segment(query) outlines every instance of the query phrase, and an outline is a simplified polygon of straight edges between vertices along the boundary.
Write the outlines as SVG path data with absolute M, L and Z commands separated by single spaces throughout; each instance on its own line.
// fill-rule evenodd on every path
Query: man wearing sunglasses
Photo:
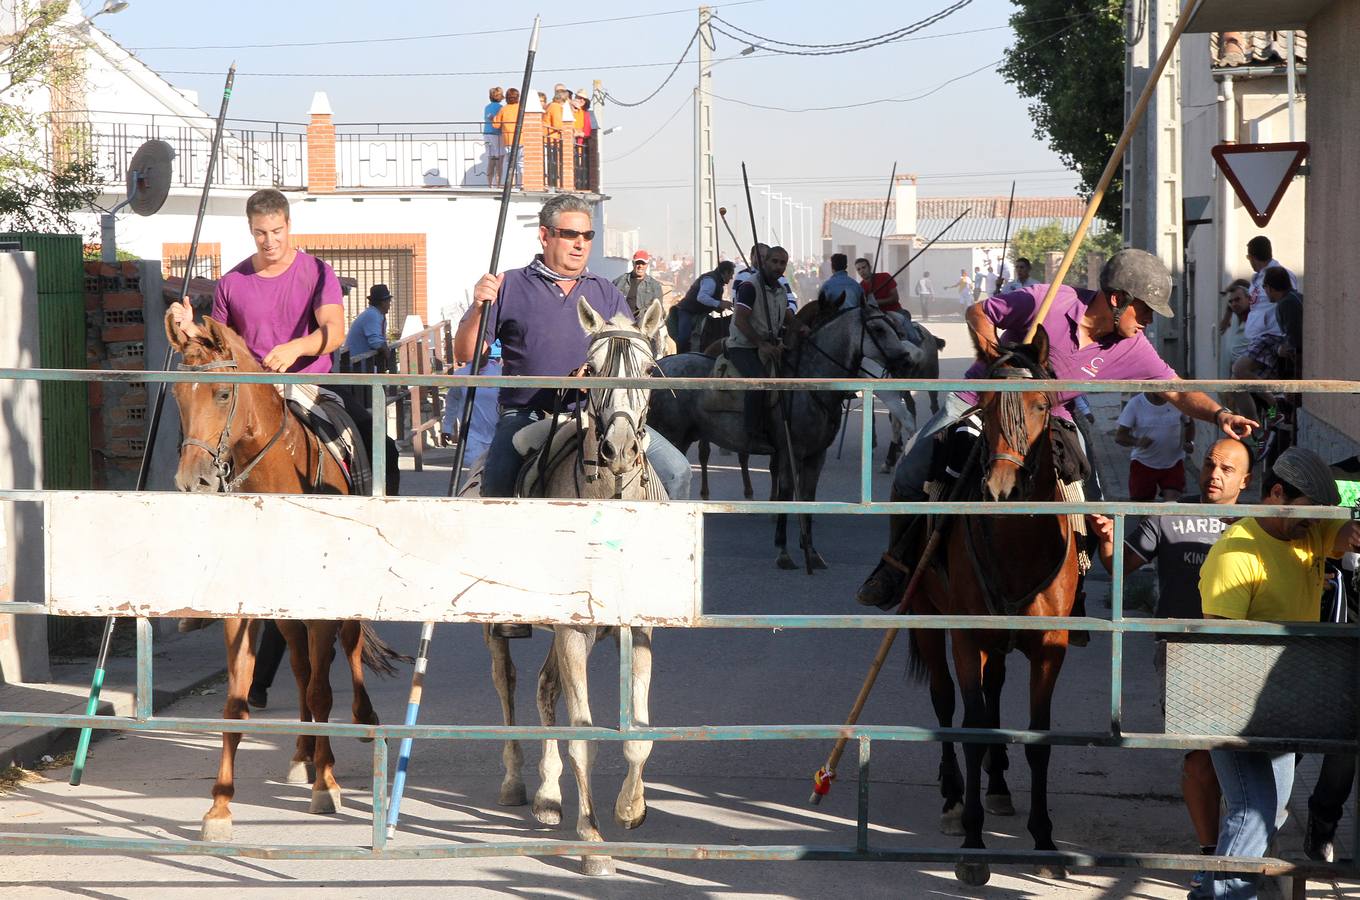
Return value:
M 661 284 L 649 274 L 650 257 L 646 250 L 639 249 L 633 256 L 631 270 L 615 279 L 613 283 L 625 297 L 635 320 L 655 300 L 661 299 L 663 291 Z
M 471 360 L 482 316 L 490 316 L 485 337 L 502 343 L 503 375 L 567 376 L 584 365 L 589 342 L 580 325 L 576 308 L 578 298 L 584 297 L 595 311 L 609 320 L 618 315 L 633 319 L 626 296 L 610 281 L 588 271 L 587 264 L 595 232 L 590 204 L 575 194 L 558 194 L 549 199 L 540 210 L 538 235 L 542 250 L 529 265 L 497 275 L 485 274 L 475 285 L 472 304 L 457 327 L 453 352 L 459 360 Z M 482 497 L 512 497 L 522 460 L 512 444 L 513 435 L 554 408 L 554 389 L 502 387 L 499 394 L 500 415 L 483 470 Z M 688 499 L 691 473 L 686 457 L 655 431 L 650 431 L 646 456 L 671 499 Z

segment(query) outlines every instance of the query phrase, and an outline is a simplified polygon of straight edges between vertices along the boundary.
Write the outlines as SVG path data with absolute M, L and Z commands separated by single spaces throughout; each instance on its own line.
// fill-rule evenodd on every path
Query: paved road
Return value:
M 998 869 L 985 890 L 961 889 L 948 866 L 823 863 L 777 864 L 622 860 L 615 879 L 586 880 L 574 860 L 514 859 L 356 863 L 35 855 L 9 852 L 0 868 L 0 893 L 11 896 L 159 897 L 224 896 L 247 889 L 259 897 L 313 896 L 378 897 L 386 895 L 612 897 L 893 897 L 948 896 L 1179 897 L 1185 893 L 1180 875 L 1080 872 L 1064 883 L 1043 882 L 1024 870 Z M 880 636 L 869 632 L 668 631 L 657 635 L 652 710 L 657 724 L 841 722 Z M 657 744 L 648 770 L 650 815 L 637 840 L 738 844 L 853 844 L 855 787 L 843 782 L 820 808 L 806 805 L 811 775 L 829 750 L 825 743 Z M 194 839 L 207 806 L 218 750 L 214 738 L 181 734 L 115 736 L 98 744 L 83 787 L 70 788 L 63 769 L 0 800 L 0 830 Z M 1178 795 L 1176 753 L 1059 748 L 1053 753 L 1055 839 L 1064 848 L 1190 852 L 1194 846 Z M 863 517 L 818 520 L 817 544 L 833 568 L 814 577 L 775 569 L 770 522 L 761 516 L 710 517 L 706 542 L 706 606 L 715 611 L 803 612 L 852 610 L 852 592 L 880 547 L 883 525 Z M 452 843 L 568 837 L 570 832 L 539 827 L 525 809 L 496 807 L 501 747 L 487 743 L 418 743 L 399 842 Z M 369 838 L 368 747 L 351 740 L 336 743 L 346 808 L 332 819 L 307 814 L 308 789 L 280 784 L 291 741 L 249 739 L 240 751 L 235 838 L 248 843 L 365 844 Z M 937 834 L 936 747 L 883 742 L 874 746 L 871 841 L 883 847 L 955 846 L 958 839 Z M 499 715 L 478 627 L 446 626 L 437 631 L 422 718 L 425 722 L 496 723 Z M 1058 689 L 1054 724 L 1064 728 L 1103 729 L 1108 719 L 1108 644 L 1098 639 L 1070 655 Z M 900 644 L 863 716 L 869 723 L 933 723 L 925 688 L 906 679 Z M 1149 648 L 1135 639 L 1128 640 L 1127 728 L 1157 728 Z M 1028 779 L 1022 754 L 1015 753 L 1011 779 L 1021 816 L 988 819 L 990 847 L 1032 847 L 1023 829 Z M 602 725 L 616 722 L 616 654 L 606 646 L 593 661 L 593 707 Z M 857 424 L 853 416 L 844 460 L 830 462 L 822 497 L 856 497 Z M 518 707 L 533 716 L 533 675 L 548 644 L 543 633 L 514 647 L 521 666 Z M 605 746 L 597 760 L 595 786 L 601 806 L 608 809 L 624 773 L 620 750 Z M 405 678 L 370 682 L 383 720 L 400 721 L 406 694 Z M 1025 668 L 1017 659 L 1006 693 L 1007 726 L 1024 726 Z M 221 692 L 187 697 L 165 713 L 176 716 L 216 716 Z M 734 457 L 715 456 L 715 496 L 740 497 Z M 963 326 L 948 322 L 938 330 L 949 342 L 945 376 L 962 372 Z M 441 494 L 447 470 L 407 475 L 407 492 Z M 293 688 L 281 678 L 265 716 L 285 719 L 294 703 Z M 414 648 L 418 627 L 392 624 L 381 630 L 396 646 Z M 336 710 L 348 710 L 349 687 L 336 666 Z M 528 782 L 533 791 L 538 747 L 527 747 Z M 564 787 L 569 819 L 574 815 L 574 788 Z M 876 493 L 886 496 L 887 476 L 875 475 Z M 607 838 L 624 836 L 612 821 L 603 825 Z M 758 494 L 766 489 L 765 474 L 756 472 Z

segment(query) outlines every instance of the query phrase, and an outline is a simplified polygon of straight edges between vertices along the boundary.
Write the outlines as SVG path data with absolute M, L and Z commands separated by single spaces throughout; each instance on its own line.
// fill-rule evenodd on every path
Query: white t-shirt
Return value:
M 1179 410 L 1169 402 L 1158 405 L 1154 404 L 1143 394 L 1136 394 L 1125 406 L 1118 419 L 1117 425 L 1127 428 L 1137 440 L 1147 436 L 1152 442 L 1148 448 L 1132 448 L 1131 458 L 1153 469 L 1169 469 L 1183 458 L 1182 429 L 1183 417 Z
M 1022 290 L 1027 287 L 1033 286 L 1039 283 L 1036 279 L 1030 278 L 1022 280 L 1013 280 L 1004 285 L 1002 289 L 1002 293 L 1008 293 Z
M 1273 259 L 1253 276 L 1248 292 L 1251 302 L 1245 328 L 1245 336 L 1247 344 L 1266 334 L 1283 335 L 1278 319 L 1275 304 L 1271 302 L 1265 291 L 1263 284 L 1264 274 L 1267 269 L 1281 265 Z M 1286 269 L 1289 275 L 1292 289 L 1298 290 L 1298 281 L 1294 273 Z
M 918 296 L 933 296 L 934 292 L 930 279 L 923 277 L 916 282 L 915 293 Z
M 995 291 L 998 279 L 994 272 L 988 272 L 983 275 L 984 288 L 984 292 L 990 295 Z

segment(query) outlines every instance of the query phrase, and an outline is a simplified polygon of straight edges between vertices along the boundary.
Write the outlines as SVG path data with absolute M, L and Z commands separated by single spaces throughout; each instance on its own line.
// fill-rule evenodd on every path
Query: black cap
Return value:
M 382 302 L 391 299 L 392 295 L 388 287 L 384 284 L 375 284 L 370 289 L 368 293 L 368 300 L 372 303 Z
M 1156 313 L 1168 317 L 1174 316 L 1170 301 L 1172 283 L 1169 271 L 1159 258 L 1143 250 L 1127 248 L 1115 253 L 1105 264 L 1100 276 L 1101 287 L 1106 291 L 1121 290 L 1142 301 Z
M 1318 454 L 1305 448 L 1294 446 L 1284 451 L 1276 460 L 1271 471 L 1278 478 L 1306 496 L 1316 505 L 1335 506 L 1340 503 L 1340 493 L 1331 469 Z

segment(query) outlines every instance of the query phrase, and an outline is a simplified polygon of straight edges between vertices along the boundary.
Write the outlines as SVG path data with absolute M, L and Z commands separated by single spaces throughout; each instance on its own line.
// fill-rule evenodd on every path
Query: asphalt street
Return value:
M 253 897 L 507 896 L 581 898 L 639 897 L 1184 897 L 1186 874 L 1077 870 L 1064 882 L 1041 881 L 1032 871 L 998 866 L 988 887 L 970 890 L 955 882 L 952 865 L 621 860 L 613 879 L 587 879 L 574 859 L 538 858 L 348 862 L 9 853 L 0 864 L 0 894 L 18 897 L 225 897 L 248 890 Z M 821 807 L 807 805 L 812 775 L 830 750 L 825 742 L 657 743 L 647 769 L 650 814 L 640 831 L 626 833 L 609 819 L 601 821 L 607 839 L 733 844 L 854 845 L 854 779 L 838 783 Z M 870 631 L 665 631 L 657 632 L 651 708 L 657 724 L 833 723 L 842 722 L 881 635 Z M 218 741 L 214 736 L 120 734 L 97 743 L 83 787 L 71 788 L 63 769 L 0 799 L 0 831 L 196 839 L 217 765 Z M 1060 848 L 1193 853 L 1195 843 L 1179 799 L 1177 752 L 1064 748 L 1053 752 L 1051 808 Z M 814 576 L 776 569 L 768 516 L 710 516 L 706 523 L 705 606 L 719 612 L 854 612 L 853 591 L 881 550 L 885 523 L 861 516 L 817 520 L 817 545 L 832 567 Z M 525 808 L 497 807 L 501 746 L 487 741 L 417 742 L 397 845 L 571 838 L 571 829 L 540 827 Z M 331 818 L 308 814 L 308 788 L 281 783 L 292 740 L 249 738 L 239 752 L 234 838 L 240 842 L 363 846 L 369 841 L 369 746 L 349 739 L 335 742 L 346 807 Z M 954 847 L 960 839 L 938 834 L 937 746 L 876 741 L 872 768 L 871 843 L 880 847 Z M 500 716 L 479 626 L 437 628 L 422 712 L 422 722 L 499 724 Z M 1109 644 L 1099 637 L 1069 654 L 1055 698 L 1055 728 L 1105 729 L 1109 718 Z M 934 721 L 925 687 L 908 679 L 900 640 L 864 713 L 867 722 L 929 725 Z M 1125 727 L 1154 731 L 1159 725 L 1149 643 L 1127 640 Z M 1013 751 L 1010 778 L 1020 815 L 987 818 L 989 847 L 1027 849 L 1028 775 L 1022 752 Z M 600 725 L 616 724 L 617 652 L 604 644 L 592 659 L 592 706 Z M 515 642 L 520 720 L 535 722 L 534 675 L 548 645 L 547 634 L 538 628 L 531 640 Z M 859 418 L 854 414 L 842 459 L 831 454 L 820 497 L 856 497 Z M 624 771 L 621 749 L 605 745 L 596 758 L 595 790 L 600 809 L 610 811 Z M 410 668 L 393 680 L 368 680 L 383 721 L 402 719 Z M 1003 726 L 1024 727 L 1027 666 L 1018 657 L 1011 662 Z M 216 716 L 222 707 L 221 685 L 185 698 L 164 712 L 174 716 Z M 435 452 L 424 473 L 406 472 L 405 493 L 441 494 L 448 477 Z M 943 375 L 960 375 L 965 363 L 964 327 L 956 320 L 936 328 L 948 341 Z M 735 457 L 714 453 L 715 497 L 741 498 Z M 284 720 L 296 712 L 294 690 L 285 672 L 270 693 L 270 708 L 255 715 Z M 391 623 L 380 630 L 395 646 L 414 651 L 419 626 Z M 332 680 L 339 715 L 349 711 L 349 680 L 337 661 Z M 529 792 L 537 786 L 538 746 L 525 746 Z M 575 820 L 575 790 L 568 767 L 563 787 L 566 820 Z M 526 564 L 536 564 L 528 528 L 506 540 L 523 541 Z M 754 461 L 757 496 L 768 489 L 763 459 Z M 889 476 L 875 474 L 875 491 L 886 497 Z

